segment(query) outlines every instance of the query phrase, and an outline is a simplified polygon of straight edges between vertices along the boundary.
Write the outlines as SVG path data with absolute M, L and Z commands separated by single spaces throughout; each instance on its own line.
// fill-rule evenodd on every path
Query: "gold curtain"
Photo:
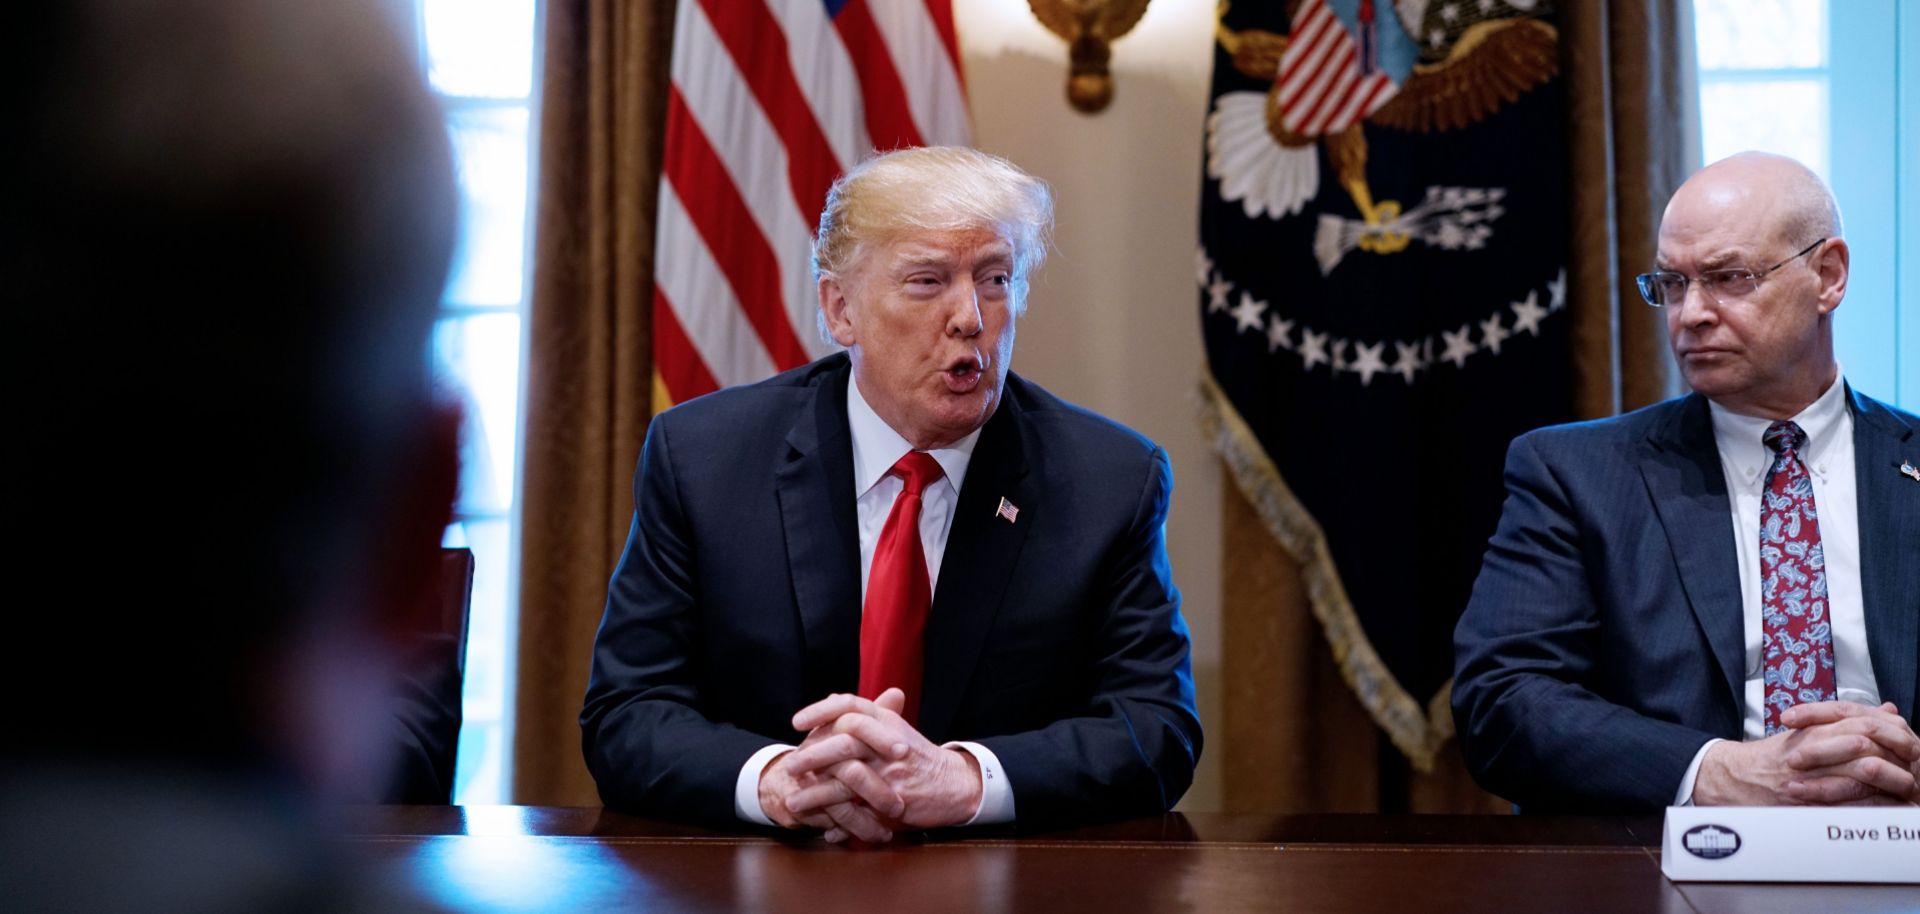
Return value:
M 626 539 L 631 509 L 630 483 L 652 409 L 651 318 L 655 206 L 660 173 L 673 11 L 672 4 L 610 0 L 547 0 L 546 11 L 532 307 L 530 311 L 521 517 L 517 689 L 513 737 L 513 803 L 597 806 L 598 797 L 582 759 L 578 718 L 586 686 L 593 637 L 603 608 L 608 578 Z
M 1584 419 L 1608 416 L 1666 399 L 1680 393 L 1660 314 L 1641 300 L 1630 277 L 1652 268 L 1658 220 L 1668 198 L 1699 161 L 1698 112 L 1690 3 L 1659 0 L 1583 0 L 1568 4 L 1561 14 L 1563 72 L 1567 80 L 1573 184 L 1573 246 L 1569 275 L 1574 321 L 1577 416 Z
M 1577 417 L 1604 417 L 1678 394 L 1659 313 L 1642 302 L 1628 277 L 1648 269 L 1653 261 L 1657 221 L 1666 200 L 1699 158 L 1690 5 L 1663 0 L 1573 0 L 1560 12 L 1561 68 L 1568 94 L 1572 184 L 1569 296 L 1574 322 Z M 1299 563 L 1279 545 L 1238 488 L 1229 484 L 1223 493 L 1222 653 L 1224 721 L 1209 749 L 1223 753 L 1223 808 L 1230 812 L 1499 812 L 1510 806 L 1473 785 L 1452 742 L 1441 748 L 1432 774 L 1413 772 L 1384 738 L 1345 682 L 1308 601 Z

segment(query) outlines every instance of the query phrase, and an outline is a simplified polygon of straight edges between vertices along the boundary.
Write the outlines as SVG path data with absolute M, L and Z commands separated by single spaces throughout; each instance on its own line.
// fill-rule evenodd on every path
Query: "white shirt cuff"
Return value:
M 761 806 L 758 795 L 758 783 L 766 767 L 781 755 L 798 747 L 781 744 L 771 744 L 754 753 L 743 765 L 737 778 L 734 799 L 734 811 L 737 818 L 746 822 L 768 826 L 776 825 L 765 813 Z
M 967 826 L 1009 823 L 1015 820 L 1014 798 L 1011 786 L 997 757 L 990 749 L 978 743 L 961 741 L 944 744 L 942 748 L 963 750 L 973 756 L 980 768 L 982 784 L 982 795 L 979 807 L 968 821 L 962 824 Z
M 1697 752 L 1685 773 L 1677 791 L 1673 805 L 1678 806 L 1693 806 L 1692 795 L 1696 779 L 1703 760 L 1708 751 L 1716 744 L 1725 741 L 1717 738 L 1708 741 Z

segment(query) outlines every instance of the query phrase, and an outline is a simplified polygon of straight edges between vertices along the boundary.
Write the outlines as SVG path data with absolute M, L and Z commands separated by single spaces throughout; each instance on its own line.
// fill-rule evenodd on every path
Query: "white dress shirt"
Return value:
M 913 449 L 910 443 L 876 414 L 850 378 L 847 390 L 847 410 L 853 448 L 854 486 L 859 543 L 863 608 L 873 555 L 893 503 L 904 487 L 904 480 L 889 473 L 895 463 Z M 936 591 L 956 503 L 980 432 L 976 430 L 949 447 L 928 452 L 944 470 L 944 478 L 929 484 L 923 492 L 919 528 L 932 592 Z M 967 751 L 979 764 L 983 788 L 980 806 L 966 825 L 1010 822 L 1015 818 L 1013 793 L 995 753 L 979 743 L 957 741 L 943 747 Z M 774 743 L 753 754 L 743 766 L 736 783 L 735 810 L 738 819 L 772 826 L 759 803 L 758 780 L 768 764 L 795 746 Z
M 1875 706 L 1880 703 L 1868 648 L 1861 583 L 1853 417 L 1847 403 L 1844 384 L 1838 376 L 1825 392 L 1792 420 L 1808 435 L 1800 456 L 1811 478 L 1828 583 L 1828 609 L 1834 646 L 1837 699 Z M 1712 424 L 1729 496 L 1742 598 L 1745 682 L 1743 707 L 1744 739 L 1751 742 L 1764 737 L 1764 667 L 1762 655 L 1762 602 L 1759 546 L 1761 501 L 1774 456 L 1762 438 L 1772 420 L 1742 415 L 1710 402 Z M 1677 792 L 1676 804 L 1689 803 L 1700 763 L 1711 746 L 1721 740 L 1711 740 L 1696 755 Z

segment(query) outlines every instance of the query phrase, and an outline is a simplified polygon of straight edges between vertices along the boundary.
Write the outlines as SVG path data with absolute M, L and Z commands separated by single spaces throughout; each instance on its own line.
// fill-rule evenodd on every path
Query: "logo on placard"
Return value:
M 1692 827 L 1684 833 L 1682 843 L 1685 850 L 1697 857 L 1709 860 L 1721 859 L 1732 855 L 1740 849 L 1741 842 L 1737 833 L 1723 826 L 1708 824 Z

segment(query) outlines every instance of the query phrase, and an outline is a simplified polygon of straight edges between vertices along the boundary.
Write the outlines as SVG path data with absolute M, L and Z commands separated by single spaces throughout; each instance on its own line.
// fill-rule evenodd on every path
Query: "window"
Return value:
M 1840 204 L 1853 260 L 1848 293 L 1834 320 L 1836 350 L 1849 381 L 1860 390 L 1912 410 L 1920 407 L 1920 6 L 1891 0 L 1694 0 L 1704 159 L 1709 162 L 1747 148 L 1793 155 L 1827 179 Z
M 445 544 L 471 547 L 477 559 L 465 678 L 464 715 L 456 772 L 455 801 L 462 804 L 501 803 L 508 793 L 512 699 L 516 548 L 515 518 L 523 323 L 528 274 L 530 156 L 537 0 L 418 0 L 416 14 L 423 66 L 443 106 L 454 151 L 461 198 L 459 239 L 433 339 L 434 366 L 446 389 L 459 391 L 466 407 L 460 492 Z

